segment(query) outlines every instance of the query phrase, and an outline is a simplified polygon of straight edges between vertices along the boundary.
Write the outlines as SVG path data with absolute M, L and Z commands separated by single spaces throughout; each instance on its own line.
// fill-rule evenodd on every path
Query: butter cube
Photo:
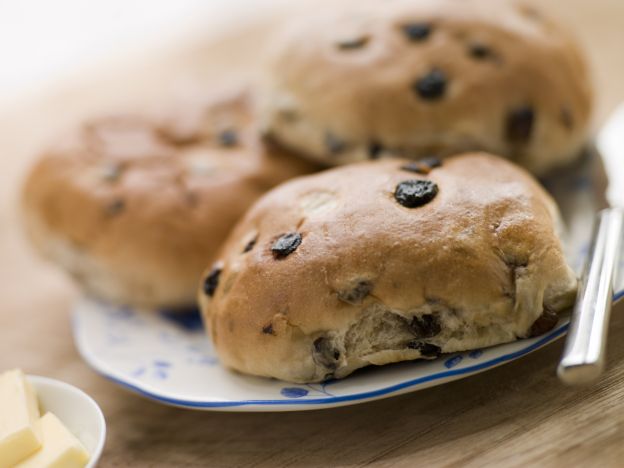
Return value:
M 25 460 L 15 466 L 18 468 L 83 468 L 87 463 L 89 459 L 89 454 L 80 442 L 70 432 L 54 414 L 50 413 L 46 413 L 38 422 L 42 434 L 43 444 L 42 448 Z
M 39 414 L 37 399 L 33 389 L 21 370 L 11 370 L 0 375 L 0 468 L 7 468 L 13 466 L 36 451 L 41 447 L 41 435 L 37 425 Z

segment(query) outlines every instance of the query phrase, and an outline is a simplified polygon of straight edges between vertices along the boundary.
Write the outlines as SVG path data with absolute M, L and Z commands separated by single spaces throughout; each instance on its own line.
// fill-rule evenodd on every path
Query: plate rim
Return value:
M 569 327 L 569 321 L 563 323 L 538 340 L 516 351 L 494 357 L 488 360 L 465 367 L 445 370 L 424 376 L 418 377 L 370 391 L 338 396 L 328 396 L 321 398 L 297 399 L 270 399 L 214 401 L 180 399 L 162 395 L 147 388 L 149 386 L 134 383 L 118 373 L 107 369 L 95 360 L 85 350 L 78 334 L 78 313 L 76 308 L 73 313 L 72 328 L 75 343 L 79 353 L 88 365 L 105 378 L 128 390 L 158 402 L 171 406 L 194 409 L 217 410 L 253 409 L 267 411 L 276 410 L 280 411 L 300 409 L 317 409 L 354 404 L 409 392 L 409 388 L 441 380 L 451 381 L 460 379 L 463 375 L 473 375 L 510 362 L 529 354 L 556 340 L 565 334 Z M 613 294 L 613 304 L 624 297 L 624 289 Z
M 172 406 L 196 409 L 221 409 L 258 406 L 262 407 L 307 406 L 319 405 L 325 407 L 372 400 L 395 394 L 419 385 L 445 379 L 458 380 L 460 376 L 467 374 L 473 375 L 512 361 L 531 353 L 562 336 L 567 330 L 570 322 L 565 322 L 538 341 L 519 350 L 506 354 L 498 356 L 486 361 L 466 367 L 442 371 L 408 380 L 378 389 L 364 392 L 338 396 L 327 396 L 322 398 L 270 400 L 270 399 L 220 401 L 187 400 L 163 396 L 146 388 L 116 375 L 89 358 L 77 342 L 77 347 L 80 354 L 89 365 L 102 376 L 120 386 L 153 400 Z

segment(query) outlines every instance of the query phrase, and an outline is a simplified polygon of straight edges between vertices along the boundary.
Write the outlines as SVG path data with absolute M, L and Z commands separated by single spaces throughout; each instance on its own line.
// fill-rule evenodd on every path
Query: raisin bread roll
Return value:
M 37 249 L 69 272 L 88 293 L 111 302 L 151 308 L 188 306 L 195 304 L 197 283 L 207 262 L 211 261 L 236 221 L 261 194 L 282 181 L 315 170 L 312 164 L 293 158 L 283 150 L 266 145 L 259 140 L 250 96 L 244 91 L 227 97 L 206 99 L 178 105 L 158 115 L 120 115 L 93 120 L 46 152 L 28 175 L 23 192 L 23 218 L 27 233 Z
M 304 383 L 344 377 L 360 367 L 422 358 L 493 345 L 546 332 L 557 323 L 557 313 L 571 305 L 576 293 L 576 277 L 566 263 L 556 231 L 558 212 L 552 199 L 525 171 L 500 158 L 483 153 L 473 153 L 447 159 L 440 167 L 436 160 L 414 161 L 389 159 L 346 166 L 288 182 L 266 194 L 247 213 L 230 236 L 216 264 L 207 271 L 199 296 L 204 318 L 222 363 L 240 372 Z
M 275 141 L 313 159 L 334 165 L 391 155 L 417 158 L 429 155 L 444 156 L 464 151 L 485 150 L 510 158 L 538 175 L 575 159 L 586 140 L 592 100 L 586 65 L 578 46 L 561 27 L 534 9 L 516 1 L 484 0 L 369 0 L 349 3 L 337 12 L 312 13 L 288 26 L 277 40 L 271 53 L 263 87 L 261 111 L 262 129 Z

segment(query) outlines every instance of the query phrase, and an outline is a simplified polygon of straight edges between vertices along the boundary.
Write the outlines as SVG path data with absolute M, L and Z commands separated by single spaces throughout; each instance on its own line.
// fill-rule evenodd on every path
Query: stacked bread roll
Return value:
M 89 293 L 110 302 L 155 308 L 190 306 L 199 281 L 199 301 L 207 329 L 224 365 L 241 372 L 299 382 L 314 382 L 344 377 L 361 367 L 415 359 L 431 359 L 445 353 L 498 344 L 547 332 L 574 300 L 577 280 L 565 260 L 558 234 L 559 215 L 555 203 L 526 169 L 540 176 L 576 159 L 587 137 L 592 98 L 587 70 L 578 47 L 561 27 L 526 4 L 493 0 L 370 0 L 345 3 L 286 24 L 269 51 L 263 80 L 250 95 L 232 97 L 159 119 L 125 117 L 91 122 L 62 145 L 46 152 L 27 180 L 24 192 L 24 220 L 37 248 L 68 270 Z M 341 166 L 314 174 L 320 165 Z

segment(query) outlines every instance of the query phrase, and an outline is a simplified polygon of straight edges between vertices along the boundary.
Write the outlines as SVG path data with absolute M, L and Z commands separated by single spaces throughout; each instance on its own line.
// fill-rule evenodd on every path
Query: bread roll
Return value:
M 557 323 L 557 313 L 573 304 L 577 281 L 565 259 L 556 230 L 558 211 L 552 199 L 528 173 L 507 161 L 481 152 L 449 158 L 440 166 L 436 160 L 415 161 L 388 159 L 345 166 L 294 180 L 277 187 L 257 201 L 230 235 L 217 261 L 207 272 L 199 296 L 206 324 L 222 363 L 240 372 L 304 383 L 344 377 L 360 367 L 417 359 L 431 359 L 438 355 L 499 344 L 546 332 Z
M 465 151 L 484 150 L 509 158 L 539 175 L 573 160 L 586 142 L 592 99 L 586 64 L 577 44 L 559 25 L 536 10 L 517 1 L 483 0 L 363 0 L 332 5 L 332 12 L 321 9 L 287 25 L 278 37 L 270 54 L 261 95 L 262 129 L 275 141 L 312 159 L 334 165 L 388 156 L 419 158 L 432 155 L 442 157 Z
M 263 193 L 284 180 L 313 171 L 316 166 L 291 156 L 283 150 L 263 143 L 258 136 L 251 95 L 244 91 L 224 98 L 209 98 L 178 106 L 156 115 L 118 115 L 92 120 L 45 152 L 27 177 L 23 191 L 23 217 L 26 230 L 35 247 L 44 255 L 68 271 L 89 294 L 114 303 L 151 308 L 171 308 L 186 307 L 195 303 L 197 283 L 206 264 L 212 260 L 232 227 L 249 206 Z

